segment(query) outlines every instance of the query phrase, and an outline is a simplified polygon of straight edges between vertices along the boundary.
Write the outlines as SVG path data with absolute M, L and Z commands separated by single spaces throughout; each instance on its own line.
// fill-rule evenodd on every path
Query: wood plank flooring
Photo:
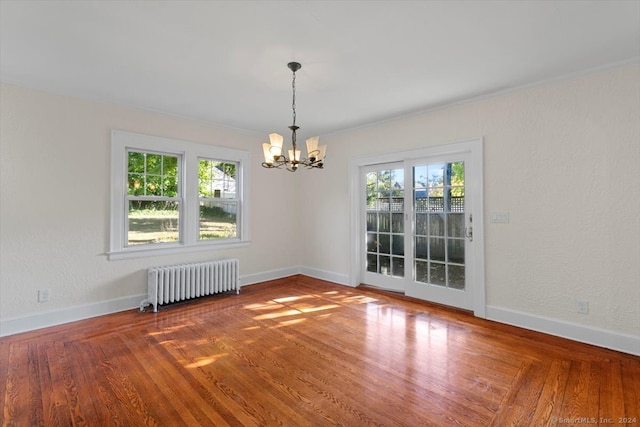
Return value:
M 463 426 L 640 425 L 640 358 L 475 318 L 470 314 L 366 288 L 349 288 L 298 275 L 281 280 L 245 287 L 239 295 L 222 295 L 162 308 L 159 313 L 130 311 L 7 337 L 0 339 L 0 414 L 3 426 Z

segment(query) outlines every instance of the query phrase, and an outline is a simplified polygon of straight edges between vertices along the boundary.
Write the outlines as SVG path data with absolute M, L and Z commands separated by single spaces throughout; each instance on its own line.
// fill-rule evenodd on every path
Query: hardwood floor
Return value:
M 489 426 L 621 425 L 640 426 L 640 358 L 483 320 L 461 312 L 365 288 L 353 289 L 302 276 L 245 287 L 239 295 L 222 295 L 164 308 L 158 313 L 130 311 L 8 337 L 0 339 L 0 390 L 3 426 L 273 426 L 420 426 Z

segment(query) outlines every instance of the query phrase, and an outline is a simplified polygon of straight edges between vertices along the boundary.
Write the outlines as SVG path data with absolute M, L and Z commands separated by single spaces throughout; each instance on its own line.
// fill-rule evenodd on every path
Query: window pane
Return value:
M 162 175 L 162 166 L 163 156 L 156 154 L 146 154 L 146 173 L 154 175 Z
M 444 184 L 444 164 L 432 164 L 428 166 L 428 186 L 432 188 L 441 188 Z
M 163 171 L 163 175 L 173 176 L 177 176 L 177 172 L 178 158 L 173 156 L 164 156 Z
M 164 178 L 163 185 L 163 192 L 164 196 L 171 197 L 176 197 L 178 194 L 178 186 L 177 179 L 178 178 L 165 176 Z
M 397 277 L 404 277 L 404 258 L 398 257 L 393 257 L 392 260 L 392 276 Z
M 461 266 L 449 265 L 448 268 L 448 286 L 451 288 L 461 290 L 465 290 L 465 267 Z
M 464 237 L 465 218 L 464 214 L 457 213 L 447 214 L 447 227 L 448 237 L 460 237 L 460 238 Z
M 414 208 L 415 212 L 420 212 L 422 213 L 427 212 L 428 208 L 427 200 L 426 195 L 426 190 L 415 190 L 414 193 Z
M 208 159 L 199 159 L 199 196 L 202 198 L 220 198 L 233 199 L 237 197 L 236 190 L 236 178 L 237 164 Z
M 128 172 L 133 173 L 137 172 L 143 174 L 145 170 L 145 158 L 144 153 L 134 152 L 128 152 Z
M 465 262 L 465 239 L 447 239 L 447 257 L 449 262 L 464 264 Z
M 378 236 L 379 242 L 379 252 L 382 253 L 389 254 L 390 252 L 391 241 L 390 236 L 389 234 L 381 234 Z
M 415 279 L 417 282 L 428 283 L 428 262 L 416 261 L 415 262 Z
M 146 195 L 155 196 L 162 196 L 163 189 L 162 186 L 162 181 L 161 176 L 153 176 L 151 175 L 146 177 Z
M 404 254 L 404 235 L 392 235 L 392 254 L 395 255 L 403 256 Z
M 136 196 L 153 196 L 178 197 L 178 156 L 129 151 L 128 154 L 128 174 L 127 178 L 128 190 L 126 194 Z
M 368 172 L 366 176 L 366 182 L 367 182 L 366 186 L 367 190 L 366 189 L 367 210 L 377 210 L 377 172 Z
M 446 268 L 445 264 L 435 263 L 430 263 L 430 278 L 429 283 L 433 285 L 446 286 Z
M 144 195 L 145 191 L 145 185 L 144 180 L 145 178 L 143 174 L 134 173 L 130 173 L 128 179 L 128 194 L 138 196 Z
M 429 235 L 434 236 L 444 236 L 444 215 L 440 214 L 429 214 Z
M 397 233 L 404 233 L 404 214 L 401 214 L 395 213 L 393 214 L 392 215 L 392 232 Z
M 418 166 L 414 167 L 414 187 L 417 188 L 425 188 L 427 184 L 427 167 L 425 166 Z
M 428 259 L 428 239 L 424 237 L 415 237 L 415 258 L 422 259 Z
M 373 254 L 367 254 L 367 271 L 370 272 L 377 273 L 378 269 L 377 255 Z
M 379 259 L 379 269 L 378 273 L 380 274 L 387 275 L 391 275 L 391 266 L 390 257 L 388 256 L 380 256 Z
M 377 229 L 377 214 L 374 212 L 367 212 L 366 216 L 367 220 L 367 231 L 376 231 Z
M 445 261 L 445 238 L 429 238 L 429 249 L 430 259 L 432 260 Z
M 370 252 L 377 252 L 378 241 L 377 240 L 377 234 L 375 233 L 367 233 L 367 251 Z
M 417 215 L 416 213 L 415 224 L 415 234 L 418 235 L 427 235 L 428 230 L 427 225 L 427 220 L 428 214 L 419 213 Z
M 464 187 L 452 187 L 451 190 L 450 207 L 450 211 L 455 212 L 464 212 Z
M 179 203 L 166 201 L 134 201 L 129 201 L 127 246 L 146 244 L 177 242 L 179 238 Z
M 465 186 L 465 175 L 464 162 L 455 162 L 451 164 L 451 186 Z
M 396 169 L 390 171 L 390 178 L 391 190 L 402 190 L 404 187 L 404 169 Z
M 404 199 L 402 194 L 399 194 L 401 195 L 397 197 L 393 197 L 391 200 L 390 206 L 390 210 L 394 212 L 404 212 Z
M 200 208 L 199 233 L 199 240 L 205 240 L 225 238 L 233 238 L 237 237 L 237 202 L 227 201 L 200 201 Z
M 390 214 L 386 213 L 380 213 L 378 217 L 378 231 L 383 232 L 389 232 L 391 231 L 390 226 Z

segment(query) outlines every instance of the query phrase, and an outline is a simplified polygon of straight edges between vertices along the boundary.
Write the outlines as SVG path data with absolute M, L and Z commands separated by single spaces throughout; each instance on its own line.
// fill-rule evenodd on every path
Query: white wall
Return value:
M 321 270 L 349 275 L 349 217 L 348 160 L 358 156 L 396 151 L 484 137 L 484 187 L 486 267 L 486 294 L 489 316 L 496 319 L 604 345 L 610 333 L 624 343 L 616 347 L 640 353 L 640 68 L 636 65 L 565 80 L 346 132 L 321 137 L 328 147 L 326 174 L 310 173 L 302 176 L 297 188 L 298 198 L 308 200 L 298 208 L 301 218 L 314 226 L 303 227 L 302 264 Z M 489 212 L 506 210 L 510 215 L 510 224 L 488 224 Z M 576 313 L 575 299 L 589 300 L 590 313 L 586 315 Z M 313 197 L 306 196 L 313 188 Z
M 20 327 L 40 327 L 49 319 L 66 320 L 59 312 L 70 313 L 67 320 L 95 314 L 95 307 L 105 311 L 125 308 L 145 291 L 145 269 L 151 265 L 226 256 L 241 258 L 241 274 L 250 282 L 297 270 L 341 283 L 348 283 L 350 271 L 348 163 L 354 157 L 484 137 L 485 212 L 509 211 L 510 224 L 485 224 L 486 266 L 486 290 L 489 318 L 640 354 L 640 66 L 634 65 L 566 80 L 346 132 L 320 137 L 329 147 L 325 171 L 269 171 L 260 167 L 260 143 L 265 136 L 207 126 L 186 120 L 80 100 L 2 84 L 0 96 L 0 336 Z M 252 244 L 246 249 L 108 262 L 109 136 L 110 128 L 250 150 L 252 154 Z M 590 313 L 582 316 L 574 312 L 576 298 L 590 301 Z M 51 289 L 51 302 L 37 303 L 37 289 Z
M 239 257 L 242 277 L 263 277 L 265 272 L 289 268 L 297 255 L 296 241 L 292 234 L 284 232 L 295 219 L 293 210 L 293 182 L 285 172 L 275 173 L 260 167 L 262 136 L 225 128 L 217 128 L 178 118 L 110 106 L 4 84 L 0 88 L 0 321 L 0 335 L 44 325 L 128 307 L 146 293 L 146 268 L 150 266 L 223 257 Z M 246 248 L 114 261 L 108 261 L 105 254 L 109 246 L 109 154 L 111 128 L 251 151 L 251 207 L 251 245 Z M 50 289 L 50 302 L 37 303 L 37 289 Z M 278 203 L 273 203 L 272 186 L 278 189 Z

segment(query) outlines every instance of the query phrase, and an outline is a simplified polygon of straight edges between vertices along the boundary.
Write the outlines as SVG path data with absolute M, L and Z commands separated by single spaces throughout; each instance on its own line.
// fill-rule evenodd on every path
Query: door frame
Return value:
M 471 164 L 465 167 L 465 176 L 470 176 L 468 188 L 474 212 L 473 238 L 475 243 L 472 247 L 473 276 L 470 284 L 473 288 L 473 312 L 476 317 L 486 318 L 485 267 L 484 256 L 484 218 L 483 195 L 483 137 L 473 139 L 405 151 L 363 156 L 351 159 L 349 163 L 350 226 L 350 285 L 355 287 L 362 283 L 361 271 L 362 263 L 361 251 L 363 251 L 366 243 L 361 238 L 361 229 L 364 225 L 361 208 L 364 195 L 364 191 L 361 184 L 361 167 L 387 163 L 410 161 L 426 157 L 464 153 L 469 153 L 471 160 Z

